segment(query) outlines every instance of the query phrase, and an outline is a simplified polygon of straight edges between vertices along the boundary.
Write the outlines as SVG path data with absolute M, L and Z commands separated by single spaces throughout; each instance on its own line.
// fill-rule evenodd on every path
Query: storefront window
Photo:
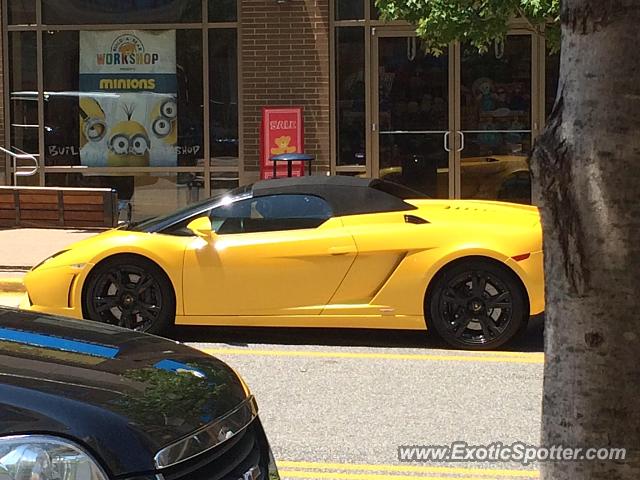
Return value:
M 208 0 L 209 22 L 220 22 L 237 21 L 237 0 Z
M 44 34 L 45 122 L 45 157 L 47 166 L 125 167 L 168 167 L 197 165 L 204 151 L 203 134 L 202 34 L 200 30 L 128 31 L 51 31 Z M 125 40 L 133 42 L 146 42 L 152 63 L 156 57 L 157 73 L 152 65 L 132 65 L 121 70 L 116 66 L 104 66 L 106 55 L 99 50 L 104 40 L 116 42 Z M 169 57 L 161 64 L 163 55 Z M 128 148 L 122 142 L 129 142 Z
M 43 34 L 43 56 L 44 74 L 45 154 L 45 165 L 50 166 L 76 166 L 81 165 L 80 153 L 79 76 L 79 31 L 50 31 Z M 65 59 L 64 63 L 59 59 Z
M 235 29 L 211 29 L 209 33 L 209 50 L 210 54 L 209 65 L 210 96 L 209 100 L 210 114 L 210 145 L 213 166 L 222 166 L 237 167 L 239 152 L 238 119 L 238 88 L 237 65 L 237 35 Z
M 120 201 L 121 219 L 141 218 L 166 212 L 210 195 L 209 184 L 213 191 L 226 190 L 239 185 L 238 48 L 235 24 L 209 30 L 210 71 L 204 75 L 203 39 L 208 22 L 237 22 L 238 0 L 209 0 L 209 16 L 203 16 L 202 0 L 6 0 L 8 19 L 11 24 L 36 23 L 36 3 L 41 1 L 44 28 L 40 29 L 43 49 L 38 52 L 37 31 L 8 32 L 5 63 L 13 68 L 6 71 L 9 89 L 10 125 L 6 125 L 7 145 L 44 158 L 42 173 L 46 186 L 103 187 L 116 189 Z M 43 93 L 38 93 L 38 57 L 42 56 Z M 7 160 L 0 165 L 2 180 L 11 181 Z M 21 184 L 40 183 L 40 176 L 26 178 Z M 204 118 L 205 102 L 209 102 L 210 118 Z M 204 160 L 208 141 L 212 160 Z M 122 28 L 119 24 L 141 24 L 134 28 Z M 39 125 L 39 104 L 44 117 L 44 123 Z M 41 134 L 44 139 L 44 151 L 39 151 Z M 194 28 L 186 22 L 198 24 Z
M 365 15 L 364 8 L 365 0 L 335 0 L 335 4 L 336 20 L 357 20 L 364 19 Z
M 337 165 L 366 165 L 365 130 L 365 111 L 366 105 L 365 94 L 364 27 L 341 27 L 336 29 L 336 94 L 337 110 L 336 115 L 338 136 L 337 141 Z
M 472 46 L 463 46 L 461 62 L 461 120 L 463 148 L 461 152 L 461 181 L 463 198 L 495 199 L 526 203 L 531 202 L 531 190 L 527 159 L 531 150 L 531 119 L 532 77 L 531 68 L 532 56 L 531 49 L 532 41 L 530 35 L 510 35 L 502 42 L 498 42 L 484 54 L 480 54 Z
M 38 155 L 38 118 L 37 95 L 36 42 L 36 32 L 9 32 L 9 43 L 8 48 L 10 69 L 5 72 L 9 76 L 10 100 L 10 148 L 18 153 L 23 152 Z
M 198 30 L 176 30 L 176 52 L 178 85 L 177 94 L 178 115 L 177 132 L 177 166 L 202 166 L 204 155 L 203 75 L 202 32 Z
M 376 5 L 376 0 L 370 0 L 371 4 L 370 5 L 370 15 L 372 20 L 376 20 L 379 19 L 380 15 L 380 11 Z
M 100 24 L 173 23 L 200 22 L 202 17 L 201 0 L 43 0 L 43 20 L 45 24 L 55 25 L 70 24 Z
M 32 24 L 36 23 L 36 0 L 8 0 L 7 4 L 8 10 L 8 22 L 10 25 L 25 24 Z

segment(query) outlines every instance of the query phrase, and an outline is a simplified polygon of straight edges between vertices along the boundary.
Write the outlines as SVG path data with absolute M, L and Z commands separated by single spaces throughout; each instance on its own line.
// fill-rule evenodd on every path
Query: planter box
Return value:
M 106 188 L 75 188 L 31 187 L 0 187 L 0 227 L 86 228 L 109 228 L 117 226 L 118 221 L 117 194 L 115 190 Z

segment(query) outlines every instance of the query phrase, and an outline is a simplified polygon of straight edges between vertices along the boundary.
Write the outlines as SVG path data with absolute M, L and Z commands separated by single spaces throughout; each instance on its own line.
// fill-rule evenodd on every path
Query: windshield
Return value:
M 239 197 L 245 196 L 252 191 L 253 185 L 246 185 L 227 192 L 204 200 L 194 204 L 191 204 L 183 208 L 165 215 L 150 218 L 137 223 L 131 224 L 125 227 L 126 230 L 151 233 L 161 231 L 175 224 L 204 212 L 214 207 L 223 201 L 231 201 Z

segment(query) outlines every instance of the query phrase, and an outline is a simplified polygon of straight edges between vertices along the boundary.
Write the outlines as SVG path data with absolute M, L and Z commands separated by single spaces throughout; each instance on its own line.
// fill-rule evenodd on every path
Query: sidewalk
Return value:
M 70 244 L 99 233 L 95 230 L 71 230 L 49 229 L 8 229 L 0 231 L 0 270 L 28 270 L 49 256 L 61 250 Z
M 15 306 L 16 299 L 24 290 L 22 278 L 28 270 L 53 254 L 63 249 L 68 245 L 83 239 L 100 233 L 100 231 L 92 230 L 29 229 L 0 229 L 0 304 Z

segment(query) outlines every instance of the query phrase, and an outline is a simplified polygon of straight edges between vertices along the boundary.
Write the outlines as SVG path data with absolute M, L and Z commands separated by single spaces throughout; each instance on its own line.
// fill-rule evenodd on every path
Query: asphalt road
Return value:
M 217 356 L 226 361 L 244 377 L 258 400 L 261 416 L 284 479 L 383 480 L 445 480 L 455 478 L 482 480 L 538 479 L 536 467 L 505 463 L 404 463 L 398 461 L 398 447 L 404 445 L 446 445 L 462 440 L 471 445 L 521 442 L 537 445 L 540 433 L 543 363 L 542 318 L 533 320 L 525 336 L 504 351 L 479 353 L 455 351 L 423 332 L 281 329 L 225 329 L 209 327 L 182 327 L 173 332 L 173 337 Z M 0 294 L 0 304 L 15 305 L 19 294 Z
M 175 337 L 222 358 L 241 373 L 258 399 L 262 418 L 284 479 L 389 480 L 470 478 L 479 479 L 538 478 L 536 467 L 505 463 L 403 463 L 398 461 L 398 445 L 439 445 L 463 440 L 472 445 L 521 442 L 539 444 L 543 364 L 541 322 L 535 321 L 524 338 L 506 351 L 479 353 L 454 351 L 419 332 L 336 331 L 182 328 L 175 332 Z

